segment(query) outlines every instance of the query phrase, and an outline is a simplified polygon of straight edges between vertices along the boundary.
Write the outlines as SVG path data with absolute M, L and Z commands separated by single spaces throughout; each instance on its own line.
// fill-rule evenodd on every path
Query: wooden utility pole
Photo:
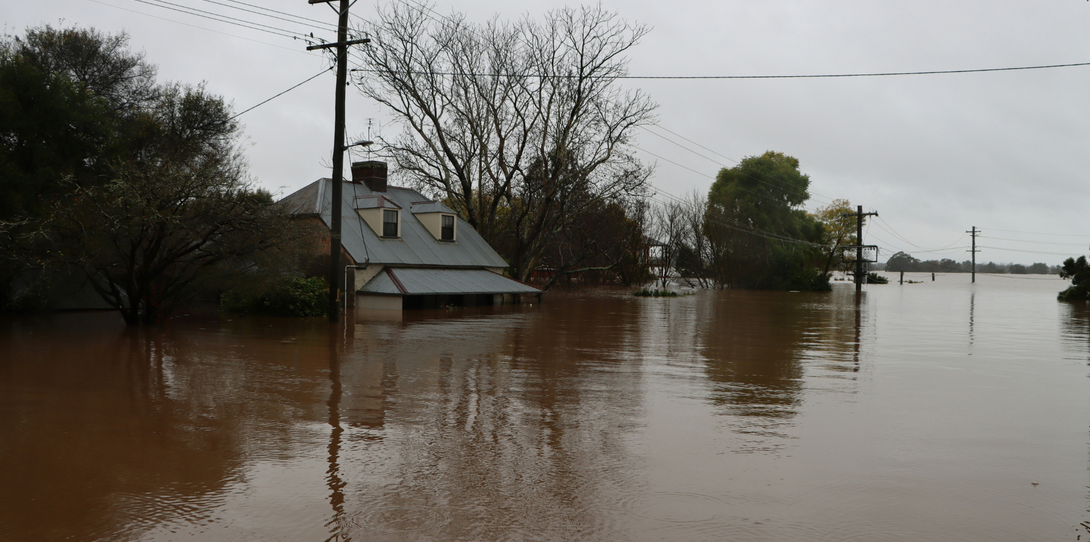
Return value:
M 977 234 L 981 233 L 978 229 L 977 231 L 974 225 L 971 230 L 966 232 L 971 234 L 972 242 L 972 247 L 970 251 L 968 251 L 972 253 L 971 282 L 975 284 L 975 254 L 979 252 L 976 248 L 975 242 Z
M 337 42 L 318 45 L 308 46 L 307 50 L 336 48 L 337 69 L 336 74 L 335 117 L 333 152 L 332 195 L 330 228 L 331 232 L 330 247 L 330 266 L 328 272 L 329 292 L 328 296 L 329 320 L 332 324 L 338 322 L 340 317 L 340 305 L 339 300 L 341 289 L 340 256 L 342 248 L 341 237 L 341 205 L 343 190 L 343 159 L 346 148 L 345 141 L 345 92 L 347 77 L 347 47 L 352 44 L 369 43 L 369 39 L 347 40 L 349 0 L 340 0 Z M 330 3 L 334 0 L 308 0 L 310 4 Z
M 862 234 L 863 220 L 865 216 L 878 216 L 877 212 L 864 213 L 861 205 L 858 205 L 856 213 L 845 213 L 846 216 L 855 216 L 857 220 L 857 231 L 856 246 L 847 248 L 855 248 L 857 252 L 855 262 L 856 266 L 854 280 L 857 292 L 861 291 L 862 286 L 865 276 L 863 269 L 863 252 L 864 248 L 873 248 L 877 251 L 877 246 L 864 246 L 862 243 Z

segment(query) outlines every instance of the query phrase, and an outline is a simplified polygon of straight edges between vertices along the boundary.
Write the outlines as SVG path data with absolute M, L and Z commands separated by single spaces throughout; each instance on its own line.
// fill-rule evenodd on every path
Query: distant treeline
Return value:
M 942 272 L 967 273 L 972 271 L 972 262 L 967 260 L 960 262 L 951 259 L 931 260 L 920 260 L 903 252 L 898 252 L 889 258 L 885 264 L 874 264 L 873 269 L 895 272 Z M 976 272 L 981 273 L 1012 274 L 1060 274 L 1061 266 L 1050 266 L 1044 263 L 1036 263 L 1027 266 L 1022 264 L 989 262 L 976 264 Z

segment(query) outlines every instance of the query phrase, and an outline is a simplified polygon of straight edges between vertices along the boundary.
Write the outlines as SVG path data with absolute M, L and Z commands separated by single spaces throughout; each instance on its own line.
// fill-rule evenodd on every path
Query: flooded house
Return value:
M 424 196 L 416 190 L 387 185 L 385 162 L 368 161 L 353 163 L 351 181 L 343 181 L 341 221 L 342 239 L 342 259 L 345 263 L 348 305 L 361 309 L 384 311 L 451 306 L 475 306 L 507 304 L 539 300 L 540 290 L 503 276 L 508 264 L 474 229 L 447 206 Z M 327 232 L 331 218 L 332 180 L 324 177 L 282 199 L 297 216 L 318 219 Z M 329 237 L 326 233 L 319 249 L 328 254 Z

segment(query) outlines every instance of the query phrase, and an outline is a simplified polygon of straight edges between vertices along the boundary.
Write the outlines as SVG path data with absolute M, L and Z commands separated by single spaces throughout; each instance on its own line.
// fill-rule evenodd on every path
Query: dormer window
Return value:
M 376 235 L 384 239 L 400 239 L 401 235 L 400 212 L 401 207 L 385 196 L 370 194 L 356 197 L 355 208 L 360 217 Z
M 439 202 L 431 200 L 412 202 L 410 211 L 415 219 L 419 222 L 436 241 L 447 243 L 455 243 L 458 239 L 456 214 L 453 210 Z
M 382 237 L 398 237 L 398 216 L 399 214 L 397 210 L 384 210 L 383 215 L 383 230 Z
M 454 241 L 455 237 L 455 221 L 453 215 L 442 215 L 441 240 L 448 241 Z

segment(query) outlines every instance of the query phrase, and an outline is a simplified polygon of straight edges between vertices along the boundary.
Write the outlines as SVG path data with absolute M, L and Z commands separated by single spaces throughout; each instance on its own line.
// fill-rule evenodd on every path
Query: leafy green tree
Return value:
M 35 215 L 56 196 L 61 179 L 69 179 L 84 187 L 103 182 L 108 175 L 110 162 L 129 158 L 124 151 L 133 152 L 155 134 L 148 127 L 146 112 L 153 108 L 161 89 L 154 83 L 156 68 L 145 62 L 143 56 L 128 51 L 126 34 L 107 35 L 92 29 L 46 27 L 28 29 L 25 36 L 10 37 L 0 41 L 0 219 L 9 219 L 17 214 Z
M 915 272 L 921 270 L 921 261 L 918 259 L 904 252 L 897 252 L 887 260 L 886 266 L 886 270 L 892 272 Z
M 90 28 L 56 28 L 47 25 L 27 30 L 25 37 L 15 37 L 6 44 L 6 48 L 46 75 L 65 77 L 81 91 L 87 92 L 101 99 L 112 114 L 117 117 L 136 115 L 154 101 L 158 93 L 158 87 L 155 81 L 156 67 L 144 61 L 143 55 L 129 50 L 127 33 L 105 34 Z
M 47 28 L 29 31 L 26 39 L 7 37 L 0 41 L 0 222 L 39 217 L 55 203 L 65 189 L 61 180 L 75 181 L 82 185 L 100 182 L 109 158 L 114 155 L 116 126 L 107 103 L 91 89 L 76 82 L 64 71 L 45 69 L 26 41 L 54 33 Z M 49 276 L 42 273 L 40 262 L 25 259 L 11 245 L 0 248 L 0 311 L 46 308 L 49 291 L 43 282 Z
M 174 86 L 163 92 L 153 111 L 147 112 L 156 135 L 132 160 L 113 165 L 112 178 L 100 186 L 83 187 L 70 182 L 70 190 L 52 207 L 44 218 L 17 223 L 12 231 L 30 256 L 55 265 L 73 266 L 84 271 L 105 301 L 120 311 L 128 324 L 148 324 L 195 296 L 207 282 L 202 280 L 215 266 L 234 265 L 260 251 L 274 248 L 294 237 L 287 215 L 273 203 L 270 194 L 250 188 L 241 156 L 233 144 L 238 130 L 221 98 L 206 95 L 201 89 Z
M 61 179 L 68 177 L 84 180 L 92 177 L 100 171 L 112 131 L 105 106 L 93 94 L 79 88 L 64 76 L 41 71 L 23 57 L 5 49 L 0 51 L 0 219 L 8 219 L 21 214 L 38 215 L 58 193 Z
M 81 270 L 106 302 L 120 311 L 128 324 L 147 324 L 220 282 L 212 277 L 243 276 L 254 271 L 266 251 L 296 248 L 296 241 L 305 238 L 267 192 L 252 188 L 238 144 L 239 128 L 222 98 L 207 94 L 201 86 L 149 85 L 147 77 L 155 71 L 123 49 L 125 36 L 105 36 L 93 31 L 57 31 L 47 28 L 28 32 L 28 38 L 5 43 L 0 71 L 0 102 L 21 106 L 0 112 L 2 144 L 0 166 L 6 167 L 0 189 L 23 197 L 0 215 L 0 252 L 23 266 L 8 265 L 3 270 L 24 274 L 28 268 Z M 67 133 L 50 124 L 60 118 Z M 34 112 L 49 112 L 51 116 L 36 120 Z M 80 152 L 68 156 L 68 145 Z M 59 156 L 51 169 L 50 157 Z M 34 96 L 40 90 L 48 100 Z
M 1058 295 L 1058 299 L 1062 301 L 1085 301 L 1090 300 L 1090 267 L 1085 256 L 1080 256 L 1077 260 L 1073 258 L 1069 258 L 1065 260 L 1059 274 L 1061 278 L 1071 280 L 1072 286 L 1064 290 Z
M 1048 265 L 1042 262 L 1038 262 L 1031 265 L 1026 268 L 1026 272 L 1029 274 L 1050 274 L 1050 269 Z
M 963 271 L 960 263 L 952 259 L 946 258 L 939 260 L 937 265 L 938 269 L 935 272 L 959 272 Z
M 801 209 L 808 199 L 809 177 L 801 173 L 798 160 L 779 152 L 769 151 L 762 155 L 746 157 L 735 167 L 721 169 L 709 192 L 705 231 L 712 246 L 713 260 L 717 283 L 724 287 L 754 289 L 827 289 L 827 277 L 822 270 L 824 261 L 822 247 L 824 229 L 821 223 Z M 817 275 L 825 276 L 824 282 Z
M 816 217 L 824 226 L 823 239 L 825 258 L 823 272 L 827 274 L 831 271 L 850 271 L 854 257 L 846 247 L 857 245 L 857 220 L 848 200 L 838 199 L 818 210 Z

